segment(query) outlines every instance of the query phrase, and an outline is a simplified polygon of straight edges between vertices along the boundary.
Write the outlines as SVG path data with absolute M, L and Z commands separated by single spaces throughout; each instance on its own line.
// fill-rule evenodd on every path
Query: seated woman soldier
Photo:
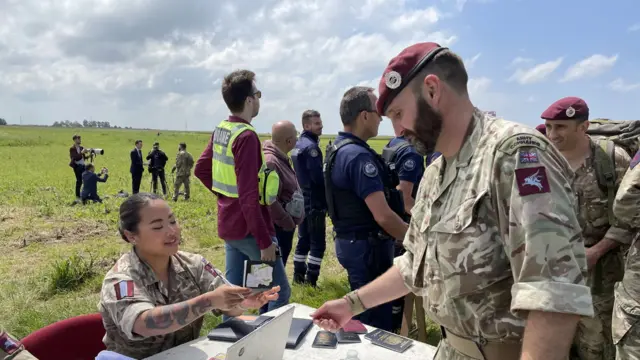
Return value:
M 203 315 L 208 312 L 233 316 L 241 315 L 248 308 L 258 309 L 266 303 L 278 299 L 279 286 L 266 292 L 251 296 L 251 289 L 225 285 L 222 279 L 222 273 L 215 268 L 202 256 L 178 250 L 181 239 L 181 228 L 167 203 L 155 194 L 139 193 L 126 199 L 120 207 L 119 231 L 123 239 L 133 245 L 131 251 L 122 256 L 107 274 L 103 282 L 99 307 L 106 331 L 104 342 L 108 350 L 137 359 L 145 358 L 198 338 L 203 322 Z

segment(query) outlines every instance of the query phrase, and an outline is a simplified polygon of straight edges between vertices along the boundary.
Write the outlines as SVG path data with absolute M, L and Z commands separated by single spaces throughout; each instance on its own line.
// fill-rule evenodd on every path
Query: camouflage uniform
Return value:
M 190 198 L 190 178 L 191 170 L 194 164 L 194 160 L 191 154 L 185 150 L 181 150 L 183 151 L 179 151 L 176 157 L 176 162 L 175 166 L 176 170 L 176 174 L 174 186 L 174 192 L 173 201 L 177 200 L 180 188 L 184 183 L 185 193 L 185 198 L 186 200 Z
M 633 241 L 627 255 L 623 280 L 615 285 L 615 299 L 612 324 L 612 332 L 613 342 L 616 346 L 616 360 L 632 360 L 640 359 L 640 242 L 637 236 Z M 640 159 L 640 150 L 631 161 L 630 168 L 621 183 L 616 196 L 614 206 L 614 215 L 622 222 L 636 228 L 640 228 L 640 166 L 636 166 Z
M 595 314 L 594 318 L 582 318 L 578 325 L 574 343 L 581 360 L 609 360 L 615 358 L 615 348 L 612 342 L 611 331 L 611 326 L 614 296 L 614 284 L 622 279 L 624 271 L 623 249 L 619 247 L 603 255 L 599 260 L 594 268 L 589 271 L 586 282 L 591 288 Z M 596 156 L 595 152 L 598 146 L 595 142 L 591 140 L 591 155 L 585 164 L 575 171 L 574 188 L 577 194 L 585 247 L 593 246 L 605 238 L 618 242 L 626 246 L 631 242 L 632 232 L 616 224 L 609 224 L 607 192 L 599 186 L 595 160 Z M 616 187 L 620 184 L 629 165 L 630 158 L 624 149 L 616 146 L 614 155 L 616 172 Z
M 424 298 L 424 308 L 428 316 L 441 326 L 443 334 L 435 360 L 463 360 L 480 358 L 478 347 L 485 351 L 485 359 L 519 360 L 528 310 L 593 316 L 592 297 L 584 279 L 587 273 L 586 257 L 576 212 L 577 202 L 570 183 L 573 174 L 566 159 L 538 132 L 518 124 L 487 116 L 476 109 L 468 135 L 456 157 L 447 161 L 441 156 L 427 168 L 420 184 L 410 225 L 404 243 L 406 254 L 395 259 L 409 290 Z
M 39 360 L 23 348 L 25 347 L 15 338 L 0 328 L 0 360 Z
M 151 268 L 138 257 L 134 249 L 120 258 L 105 277 L 101 292 L 101 300 L 98 306 L 106 331 L 103 341 L 107 349 L 137 359 L 145 358 L 198 338 L 203 321 L 201 317 L 178 331 L 162 336 L 143 337 L 133 332 L 134 323 L 140 314 L 155 307 L 183 302 L 215 289 L 224 284 L 220 277 L 216 277 L 213 266 L 200 255 L 179 251 L 171 259 L 169 278 L 170 289 L 157 278 Z

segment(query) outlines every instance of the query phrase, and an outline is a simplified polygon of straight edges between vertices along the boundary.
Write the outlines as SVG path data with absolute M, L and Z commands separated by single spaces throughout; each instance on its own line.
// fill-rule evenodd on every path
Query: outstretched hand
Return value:
M 330 300 L 324 304 L 317 310 L 311 314 L 314 323 L 325 330 L 335 332 L 344 327 L 353 316 L 354 316 L 349 305 L 345 299 Z
M 242 307 L 247 308 L 251 308 L 258 309 L 270 301 L 276 301 L 279 297 L 280 286 L 276 286 L 266 291 L 252 295 L 246 298 L 241 304 Z

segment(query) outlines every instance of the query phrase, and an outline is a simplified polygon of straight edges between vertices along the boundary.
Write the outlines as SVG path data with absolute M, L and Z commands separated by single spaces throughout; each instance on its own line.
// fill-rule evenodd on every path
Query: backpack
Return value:
M 614 121 L 606 119 L 596 119 L 590 121 L 589 127 L 586 133 L 599 145 L 595 152 L 596 171 L 600 187 L 606 191 L 608 199 L 608 215 L 610 224 L 614 223 L 613 208 L 613 204 L 617 190 L 615 185 L 616 181 L 614 145 L 618 146 L 626 151 L 632 158 L 640 148 L 640 120 L 622 121 Z

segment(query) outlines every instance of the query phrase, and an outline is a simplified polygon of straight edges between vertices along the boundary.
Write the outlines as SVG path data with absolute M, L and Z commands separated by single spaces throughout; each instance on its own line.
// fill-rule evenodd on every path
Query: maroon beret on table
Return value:
M 379 83 L 379 97 L 376 104 L 377 110 L 380 115 L 384 115 L 389 105 L 392 101 L 406 86 L 417 74 L 428 63 L 433 59 L 435 55 L 448 48 L 441 47 L 439 44 L 431 42 L 424 42 L 415 44 L 406 48 L 390 61 L 387 66 Z
M 588 120 L 589 116 L 589 109 L 585 101 L 577 97 L 565 97 L 555 102 L 542 113 L 541 118 L 547 120 Z
M 536 126 L 536 130 L 537 130 L 544 135 L 546 135 L 546 126 L 545 124 L 541 124 Z

